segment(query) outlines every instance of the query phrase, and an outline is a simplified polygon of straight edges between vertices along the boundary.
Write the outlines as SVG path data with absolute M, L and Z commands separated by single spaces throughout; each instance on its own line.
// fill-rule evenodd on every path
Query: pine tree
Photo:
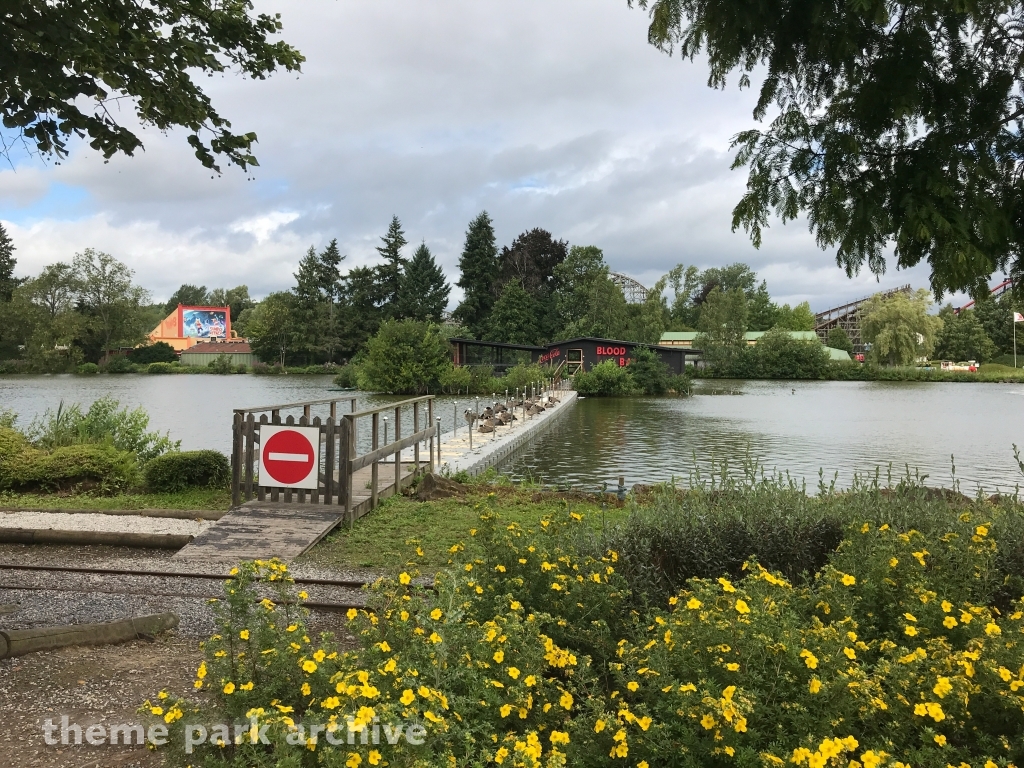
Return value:
M 464 290 L 464 297 L 453 315 L 470 329 L 474 337 L 481 338 L 486 331 L 487 323 L 495 301 L 493 288 L 498 269 L 498 251 L 492 221 L 487 212 L 483 210 L 469 225 L 466 235 L 464 249 L 459 262 L 461 275 L 457 285 Z
M 400 317 L 422 321 L 439 322 L 446 307 L 451 288 L 447 282 L 444 273 L 437 264 L 425 243 L 421 243 L 405 269 L 399 295 L 398 312 Z
M 400 221 L 396 214 L 392 219 L 385 236 L 381 237 L 382 245 L 375 248 L 386 262 L 377 269 L 385 297 L 385 314 L 392 317 L 396 311 L 404 270 L 408 262 L 401 254 L 401 250 L 407 243 Z
M 487 340 L 507 343 L 526 344 L 536 344 L 541 337 L 538 318 L 540 308 L 535 298 L 526 291 L 518 281 L 512 280 L 505 284 L 500 296 L 494 305 L 488 324 L 488 329 L 485 335 Z
M 16 260 L 13 256 L 14 246 L 4 227 L 0 223 L 0 301 L 10 301 L 14 290 L 20 282 L 13 277 Z
M 345 257 L 341 255 L 337 245 L 337 241 L 335 237 L 318 256 L 320 287 L 323 294 L 327 301 L 327 311 L 323 329 L 324 343 L 328 362 L 334 362 L 335 351 L 340 342 L 339 333 L 339 316 L 335 310 L 336 300 L 340 297 L 341 289 L 341 276 L 339 266 L 341 262 Z

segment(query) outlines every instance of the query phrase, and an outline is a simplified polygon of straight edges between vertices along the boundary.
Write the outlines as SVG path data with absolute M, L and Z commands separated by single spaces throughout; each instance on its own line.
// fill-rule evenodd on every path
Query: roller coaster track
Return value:
M 990 298 L 997 298 L 1013 288 L 1013 279 L 1007 279 L 990 289 Z M 955 314 L 959 315 L 960 312 L 971 307 L 976 303 L 972 300 L 958 308 L 954 309 Z
M 869 296 L 815 314 L 815 331 L 823 342 L 827 341 L 828 332 L 835 328 L 841 328 L 847 333 L 853 345 L 855 352 L 863 352 L 863 347 L 858 313 L 862 305 L 873 297 Z M 901 292 L 908 293 L 912 292 L 910 284 L 881 293 L 882 297 L 889 297 Z
M 613 283 L 622 289 L 628 304 L 642 304 L 649 296 L 650 290 L 633 278 L 623 274 L 614 272 L 610 272 L 609 277 Z

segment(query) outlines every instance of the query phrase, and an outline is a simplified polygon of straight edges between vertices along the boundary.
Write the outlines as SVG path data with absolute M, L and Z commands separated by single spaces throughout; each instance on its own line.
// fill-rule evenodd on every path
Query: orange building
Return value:
M 230 307 L 188 306 L 180 305 L 162 321 L 149 335 L 150 343 L 165 342 L 179 353 L 200 343 L 214 341 L 228 342 L 241 341 L 231 328 Z

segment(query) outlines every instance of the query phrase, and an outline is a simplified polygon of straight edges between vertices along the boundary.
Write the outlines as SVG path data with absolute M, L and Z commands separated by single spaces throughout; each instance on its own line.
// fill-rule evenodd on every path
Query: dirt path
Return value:
M 65 715 L 84 730 L 90 725 L 99 724 L 106 726 L 144 722 L 137 712 L 139 705 L 162 690 L 184 696 L 192 693 L 192 674 L 202 658 L 196 639 L 166 636 L 151 642 L 141 641 L 115 646 L 67 648 L 0 661 L 0 768 L 157 768 L 165 763 L 162 758 L 145 747 L 132 746 L 48 745 L 44 742 L 43 722 L 51 717 L 58 728 L 54 736 L 59 742 L 61 717 Z

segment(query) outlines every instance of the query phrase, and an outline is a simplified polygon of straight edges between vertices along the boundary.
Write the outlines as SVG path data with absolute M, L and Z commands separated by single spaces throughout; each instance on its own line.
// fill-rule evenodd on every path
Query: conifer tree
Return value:
M 487 212 L 483 210 L 469 225 L 466 235 L 464 249 L 459 262 L 461 275 L 457 285 L 464 290 L 464 298 L 453 314 L 458 320 L 469 328 L 475 338 L 481 338 L 486 331 L 488 319 L 491 313 L 495 299 L 493 288 L 498 269 L 498 251 L 492 221 Z
M 16 260 L 13 256 L 14 246 L 2 223 L 0 223 L 0 301 L 10 301 L 14 290 L 19 282 L 13 276 Z
M 400 289 L 405 268 L 408 262 L 401 254 L 401 250 L 407 243 L 400 221 L 396 214 L 392 219 L 385 236 L 381 237 L 382 245 L 377 246 L 376 250 L 386 262 L 377 268 L 379 278 L 385 298 L 385 316 L 393 316 L 397 310 Z
M 405 270 L 399 296 L 398 311 L 402 318 L 424 321 L 440 322 L 451 290 L 443 272 L 437 264 L 425 243 L 421 243 Z

